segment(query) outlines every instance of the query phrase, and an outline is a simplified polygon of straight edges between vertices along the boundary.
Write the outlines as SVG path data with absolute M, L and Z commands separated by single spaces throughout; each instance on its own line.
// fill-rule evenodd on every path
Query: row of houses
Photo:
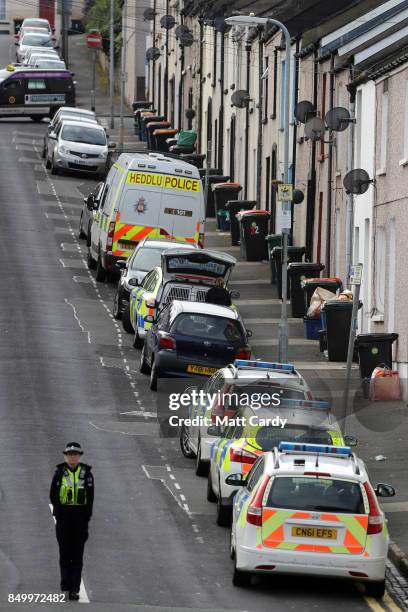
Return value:
M 211 148 L 211 164 L 243 185 L 243 198 L 257 200 L 259 207 L 271 212 L 271 231 L 279 233 L 283 225 L 292 227 L 294 244 L 305 247 L 309 260 L 325 263 L 325 275 L 347 278 L 346 261 L 363 263 L 362 302 L 359 325 L 359 332 L 399 332 L 395 356 L 396 365 L 405 380 L 408 375 L 408 317 L 404 306 L 408 301 L 407 263 L 408 259 L 408 0 L 337 0 L 333 3 L 322 0 L 269 0 L 237 0 L 225 4 L 225 0 L 152 0 L 141 8 L 138 19 L 135 0 L 127 0 L 133 16 L 126 29 L 134 34 L 134 45 L 146 44 L 147 55 L 145 71 L 139 68 L 139 78 L 146 77 L 146 95 L 160 115 L 165 115 L 177 129 L 192 127 L 198 133 L 198 152 L 207 154 Z M 290 182 L 304 193 L 304 201 L 285 213 L 277 199 L 276 181 L 283 180 L 284 109 L 286 96 L 290 96 Z M 271 17 L 285 24 L 291 34 L 290 91 L 285 90 L 286 63 L 285 46 L 281 30 L 275 27 L 229 27 L 224 20 L 229 16 L 250 13 L 262 17 Z M 305 123 L 294 118 L 295 107 L 310 109 L 305 118 L 326 118 L 329 110 L 340 107 L 346 110 L 340 131 L 332 129 L 333 121 L 317 138 Z M 364 169 L 372 182 L 363 184 L 362 195 L 349 195 L 342 183 L 346 174 L 352 168 Z M 130 102 L 141 97 L 130 77 L 127 93 Z

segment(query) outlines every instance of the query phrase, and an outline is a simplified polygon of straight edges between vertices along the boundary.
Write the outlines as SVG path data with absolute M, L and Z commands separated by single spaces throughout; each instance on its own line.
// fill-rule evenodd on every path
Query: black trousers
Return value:
M 56 535 L 59 546 L 60 559 L 61 587 L 61 591 L 79 592 L 80 588 L 82 568 L 83 566 L 83 555 L 85 542 L 88 538 L 88 526 L 87 522 L 78 517 L 80 520 L 64 519 L 57 520 L 56 529 Z

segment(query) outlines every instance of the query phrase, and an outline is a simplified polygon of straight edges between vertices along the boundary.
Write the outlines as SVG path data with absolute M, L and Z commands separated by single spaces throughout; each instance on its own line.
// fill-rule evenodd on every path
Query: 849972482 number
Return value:
M 66 601 L 66 594 L 62 593 L 52 593 L 48 594 L 44 593 L 8 593 L 8 603 L 48 603 L 46 602 L 54 603 L 62 603 Z

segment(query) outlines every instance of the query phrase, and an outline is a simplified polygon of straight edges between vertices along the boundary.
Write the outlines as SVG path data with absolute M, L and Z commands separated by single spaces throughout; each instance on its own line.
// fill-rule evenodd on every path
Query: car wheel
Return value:
M 222 502 L 221 489 L 220 480 L 219 485 L 217 501 L 216 523 L 220 526 L 226 527 L 231 525 L 231 509 L 229 506 L 225 506 Z
M 241 587 L 249 587 L 251 584 L 251 573 L 242 571 L 237 569 L 236 564 L 236 560 L 235 558 L 234 566 L 234 570 L 232 582 L 233 582 L 234 586 Z
M 48 157 L 47 156 L 45 166 L 47 170 L 51 169 L 51 163 Z
M 195 471 L 196 475 L 206 477 L 204 476 L 208 476 L 209 466 L 208 462 L 205 462 L 201 460 L 201 441 L 199 438 L 198 445 L 196 459 L 196 467 Z
M 97 262 L 96 271 L 96 275 L 95 277 L 98 282 L 104 282 L 106 279 L 106 272 L 102 265 L 101 257 L 99 253 Z
M 142 348 L 144 344 L 144 340 L 141 338 L 140 337 L 138 332 L 138 328 L 136 326 L 136 331 L 135 329 L 133 344 L 134 348 L 138 349 Z
M 96 260 L 93 257 L 92 258 L 90 246 L 88 249 L 87 257 L 87 261 L 88 269 L 93 270 L 95 269 L 97 264 Z
M 54 157 L 53 156 L 51 163 L 51 174 L 54 175 L 58 175 L 58 169 L 55 165 L 54 161 Z
M 114 298 L 113 309 L 113 315 L 116 320 L 120 320 L 122 316 L 122 314 L 119 307 L 119 291 L 117 290 Z
M 230 557 L 233 561 L 235 558 L 235 550 L 233 544 L 232 533 L 233 535 L 233 529 L 231 525 L 230 536 Z
M 82 224 L 83 220 L 83 213 L 81 213 L 80 218 L 79 226 L 79 230 L 78 235 L 80 239 L 85 239 L 86 237 L 85 233 L 84 232 Z
M 131 323 L 130 312 L 130 305 L 126 306 L 122 313 L 122 324 L 124 331 L 125 331 L 130 334 L 134 333 L 133 327 Z
M 181 425 L 180 436 L 180 446 L 183 456 L 187 458 L 193 458 L 195 455 L 190 446 L 189 441 L 189 436 L 188 431 L 185 425 Z
M 46 149 L 45 145 L 43 145 L 42 154 L 41 152 L 41 156 L 44 160 L 46 157 Z
M 157 368 L 154 360 L 152 357 L 152 362 L 150 374 L 150 382 L 149 386 L 152 391 L 157 391 L 157 387 L 158 375 Z
M 88 226 L 87 239 L 87 246 L 90 247 L 91 245 L 91 221 Z
M 151 370 L 146 360 L 146 345 L 144 345 L 141 354 L 140 363 L 140 367 L 139 369 L 142 374 L 149 374 Z
M 208 474 L 207 485 L 207 501 L 213 503 L 217 501 L 217 497 L 214 492 L 213 489 L 212 484 L 211 469 L 210 469 Z
M 366 595 L 376 598 L 380 599 L 384 596 L 385 592 L 385 578 L 384 580 L 376 582 L 369 582 L 365 583 L 365 587 Z

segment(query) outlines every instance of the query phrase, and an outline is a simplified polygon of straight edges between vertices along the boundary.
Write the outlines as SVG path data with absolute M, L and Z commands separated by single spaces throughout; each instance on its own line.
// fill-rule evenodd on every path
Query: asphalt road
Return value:
M 137 372 L 138 353 L 131 347 L 131 339 L 111 317 L 114 286 L 97 284 L 85 264 L 85 245 L 76 238 L 82 194 L 92 188 L 92 181 L 72 176 L 52 177 L 45 171 L 39 153 L 45 125 L 36 125 L 27 120 L 0 120 L 0 250 L 1 256 L 0 341 L 0 609 L 35 609 L 27 604 L 7 604 L 8 593 L 56 593 L 59 589 L 58 555 L 53 521 L 48 504 L 49 483 L 66 441 L 79 440 L 86 452 L 83 459 L 93 465 L 96 487 L 94 515 L 86 548 L 83 597 L 93 610 L 299 610 L 310 611 L 346 608 L 353 611 L 384 608 L 369 599 L 354 585 L 340 582 L 296 578 L 263 580 L 247 591 L 232 587 L 232 563 L 228 557 L 229 531 L 216 526 L 214 507 L 205 500 L 205 480 L 195 477 L 190 460 L 182 458 L 176 439 L 161 438 L 156 420 L 142 414 L 155 411 L 155 399 L 148 390 L 147 379 Z M 9 39 L 0 39 L 0 65 L 9 61 Z

